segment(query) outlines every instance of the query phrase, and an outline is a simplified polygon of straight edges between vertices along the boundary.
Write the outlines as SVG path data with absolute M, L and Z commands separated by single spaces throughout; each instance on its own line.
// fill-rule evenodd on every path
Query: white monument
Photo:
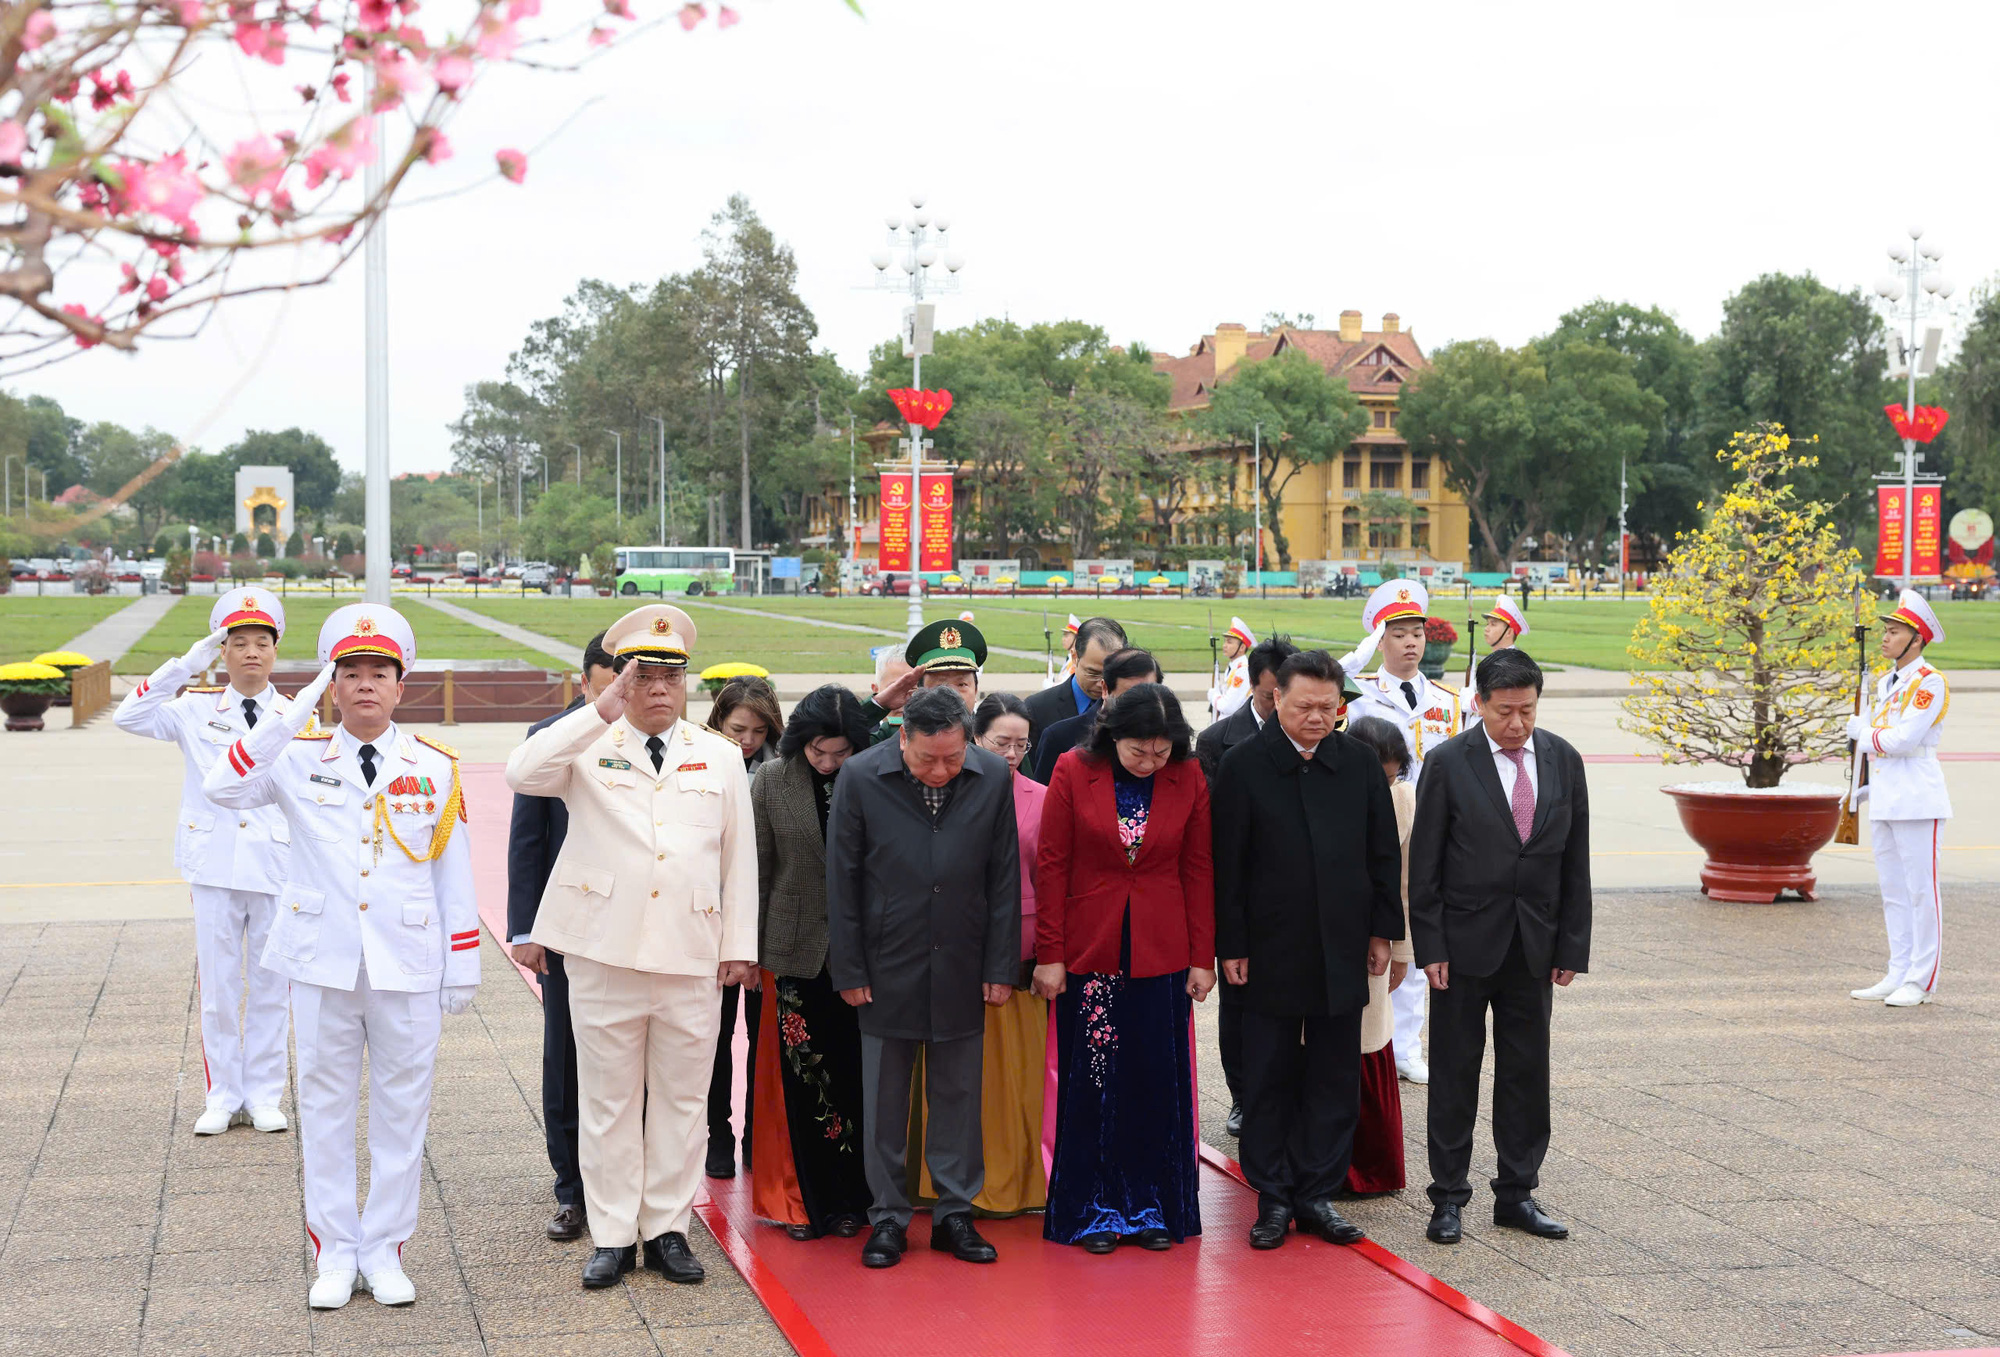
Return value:
M 274 466 L 244 466 L 237 469 L 235 483 L 236 527 L 255 550 L 259 535 L 271 536 L 277 554 L 282 554 L 284 546 L 294 529 L 294 483 L 291 469 Z

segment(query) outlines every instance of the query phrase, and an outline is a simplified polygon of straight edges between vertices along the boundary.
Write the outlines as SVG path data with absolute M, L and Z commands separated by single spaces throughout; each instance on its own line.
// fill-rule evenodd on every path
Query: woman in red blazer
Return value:
M 1046 798 L 1036 865 L 1036 991 L 1057 1005 L 1059 1089 L 1056 1134 L 1044 1237 L 1109 1254 L 1126 1238 L 1157 1251 L 1198 1233 L 1190 1001 L 1203 1001 L 1215 984 L 1212 855 L 1207 785 L 1191 753 L 1192 733 L 1172 692 L 1158 683 L 1126 690 L 1103 707 L 1087 741 L 1057 761 Z

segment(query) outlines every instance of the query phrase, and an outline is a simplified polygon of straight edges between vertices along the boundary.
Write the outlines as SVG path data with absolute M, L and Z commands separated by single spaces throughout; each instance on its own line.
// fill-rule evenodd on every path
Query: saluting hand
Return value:
M 921 683 L 925 667 L 921 665 L 912 668 L 875 694 L 874 701 L 887 712 L 899 711 Z
M 303 730 L 317 709 L 320 700 L 335 676 L 336 664 L 330 660 L 314 679 L 303 688 L 294 698 L 287 714 L 287 720 L 295 729 Z
M 625 712 L 639 666 L 637 660 L 629 661 L 617 674 L 596 701 L 595 706 L 600 718 L 608 725 L 618 720 Z
M 183 657 L 184 663 L 194 670 L 205 670 L 211 667 L 220 654 L 229 635 L 228 628 L 219 628 L 194 643 Z

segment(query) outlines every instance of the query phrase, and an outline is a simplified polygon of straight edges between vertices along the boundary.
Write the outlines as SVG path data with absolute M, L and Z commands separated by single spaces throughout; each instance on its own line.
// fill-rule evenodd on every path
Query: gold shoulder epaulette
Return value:
M 190 686 L 185 689 L 185 693 L 212 694 L 224 691 L 224 685 L 214 686 Z
M 333 732 L 328 731 L 305 730 L 295 734 L 294 739 L 301 740 L 318 741 L 331 739 Z
M 455 761 L 459 756 L 458 751 L 453 748 L 427 736 L 419 734 L 414 736 L 417 741 L 434 749 Z
M 1458 688 L 1450 684 L 1445 683 L 1440 680 L 1431 680 L 1431 686 L 1438 688 L 1451 695 L 1458 696 L 1460 691 Z

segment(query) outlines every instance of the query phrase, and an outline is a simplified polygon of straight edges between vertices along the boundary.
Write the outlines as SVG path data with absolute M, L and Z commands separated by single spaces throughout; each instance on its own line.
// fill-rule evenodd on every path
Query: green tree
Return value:
M 1260 362 L 1240 364 L 1214 391 L 1210 407 L 1196 418 L 1199 429 L 1243 447 L 1251 446 L 1260 425 L 1263 455 L 1258 489 L 1265 504 L 1265 521 L 1277 550 L 1280 570 L 1290 567 L 1290 545 L 1281 523 L 1285 489 L 1302 469 L 1339 457 L 1367 427 L 1368 417 L 1343 378 L 1328 374 L 1319 362 L 1300 350 L 1292 349 Z
M 235 466 L 227 455 L 193 451 L 183 455 L 166 490 L 166 510 L 173 519 L 191 523 L 210 531 L 232 529 L 235 520 L 234 489 Z
M 285 553 L 288 558 L 297 558 L 303 556 L 305 551 L 305 541 L 301 531 L 296 525 L 285 543 Z
M 268 559 L 276 556 L 276 549 L 272 534 L 258 533 L 255 544 L 255 551 L 258 557 Z
M 1883 420 L 1885 354 L 1879 320 L 1859 289 L 1838 292 L 1810 275 L 1767 274 L 1749 283 L 1725 302 L 1722 327 L 1707 347 L 1699 386 L 1701 436 L 1705 447 L 1722 447 L 1734 431 L 1773 421 L 1800 438 L 1816 437 L 1817 464 L 1801 466 L 1800 494 L 1829 504 L 1835 519 L 1853 537 L 1873 520 L 1873 497 L 1866 492 L 1872 473 L 1888 466 L 1895 450 L 1893 435 Z
M 134 512 L 139 538 L 147 541 L 163 520 L 175 472 L 176 442 L 170 435 L 149 427 L 138 434 L 110 421 L 100 421 L 83 428 L 76 437 L 75 450 L 87 468 L 87 488 L 105 498 L 117 498 Z
M 349 533 L 344 531 L 338 534 L 334 546 L 334 552 L 336 559 L 343 558 L 355 552 L 354 540 Z M 232 544 L 232 551 L 242 550 L 245 544 L 240 532 Z
M 1935 453 L 1941 466 L 1926 462 L 1924 470 L 1940 469 L 1947 472 L 1950 499 L 1961 506 L 2000 507 L 2000 289 L 1989 286 L 1974 292 L 1971 317 L 1951 363 L 1937 375 L 1938 400 L 1928 402 L 1920 385 L 1920 403 L 1942 403 L 1952 416 L 1940 440 L 1925 451 Z M 1901 402 L 1905 393 L 1899 392 L 1892 399 Z
M 527 556 L 567 569 L 575 569 L 584 553 L 600 550 L 614 519 L 614 506 L 609 500 L 570 483 L 554 484 L 540 497 L 525 522 L 524 543 Z

